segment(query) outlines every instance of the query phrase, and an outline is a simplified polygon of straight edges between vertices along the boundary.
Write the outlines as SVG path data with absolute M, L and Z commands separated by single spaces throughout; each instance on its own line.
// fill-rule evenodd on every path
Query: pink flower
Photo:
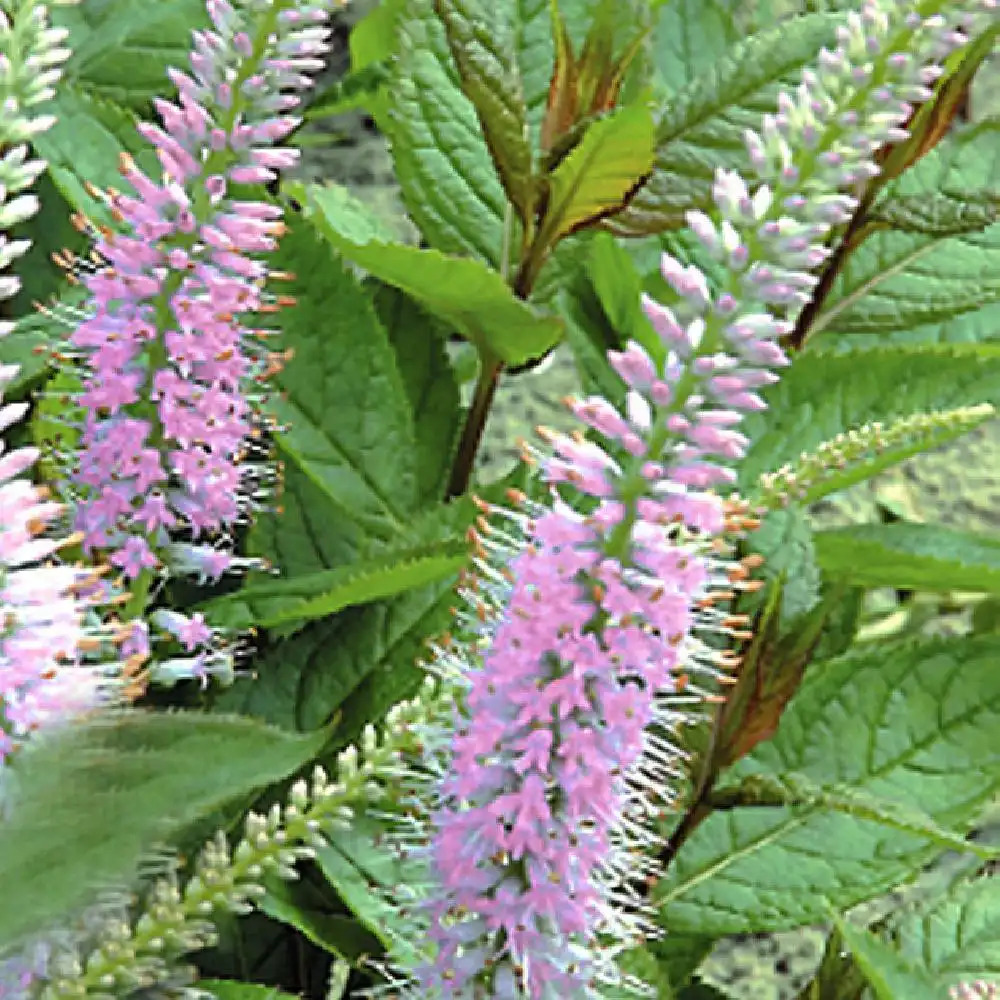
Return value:
M 195 32 L 190 74 L 171 69 L 169 76 L 180 92 L 176 101 L 155 100 L 161 124 L 140 124 L 139 132 L 154 148 L 164 174 L 159 181 L 145 175 L 130 157 L 122 156 L 121 172 L 133 192 L 107 196 L 119 230 L 101 232 L 94 247 L 106 265 L 79 275 L 90 296 L 90 311 L 69 339 L 86 368 L 80 454 L 72 479 L 80 498 L 75 519 L 87 549 L 107 550 L 128 579 L 175 566 L 166 556 L 174 531 L 183 530 L 186 538 L 220 537 L 257 503 L 251 486 L 256 470 L 245 457 L 259 395 L 258 381 L 273 363 L 247 323 L 249 315 L 271 308 L 272 299 L 262 289 L 269 270 L 257 256 L 272 251 L 282 231 L 281 208 L 234 195 L 232 185 L 267 181 L 295 161 L 295 150 L 273 149 L 299 122 L 285 113 L 299 104 L 293 91 L 306 86 L 325 49 L 327 3 L 232 5 L 225 0 L 207 0 L 212 30 Z

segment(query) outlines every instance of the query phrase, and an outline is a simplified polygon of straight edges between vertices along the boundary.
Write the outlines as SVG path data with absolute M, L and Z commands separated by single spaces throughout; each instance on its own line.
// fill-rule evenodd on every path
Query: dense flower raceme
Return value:
M 299 124 L 291 113 L 326 51 L 328 9 L 335 0 L 207 0 L 212 29 L 195 32 L 189 72 L 168 71 L 180 94 L 176 102 L 155 100 L 161 124 L 141 124 L 138 129 L 154 148 L 163 172 L 160 181 L 148 177 L 128 155 L 119 166 L 133 193 L 108 192 L 106 199 L 116 226 L 94 228 L 97 266 L 67 261 L 89 294 L 89 303 L 64 352 L 73 371 L 84 373 L 79 402 L 79 442 L 69 459 L 78 528 L 86 551 L 101 553 L 124 577 L 134 596 L 128 609 L 141 615 L 154 581 L 166 574 L 193 574 L 203 581 L 254 563 L 234 557 L 227 532 L 266 497 L 272 474 L 259 441 L 261 383 L 280 366 L 280 357 L 264 348 L 265 331 L 247 327 L 248 316 L 274 311 L 286 301 L 265 291 L 266 280 L 281 278 L 261 258 L 274 248 L 283 228 L 279 206 L 242 197 L 237 188 L 274 180 L 276 170 L 294 165 L 298 151 L 275 146 Z M 163 639 L 176 655 L 155 658 L 151 679 L 167 683 L 184 677 L 231 676 L 234 655 L 202 619 L 161 612 L 152 633 L 143 623 L 128 637 L 133 653 L 149 653 L 150 643 Z
M 0 814 L 3 807 L 3 761 L 32 731 L 58 723 L 94 708 L 114 695 L 119 670 L 111 635 L 96 626 L 84 595 L 96 578 L 93 570 L 58 564 L 53 559 L 68 540 L 53 530 L 64 509 L 28 479 L 39 450 L 28 446 L 5 452 L 0 442 L 0 727 Z M 67 34 L 50 26 L 46 5 L 27 0 L 0 10 L 0 88 L 4 96 L 4 112 L 0 121 L 0 230 L 6 231 L 35 214 L 39 202 L 28 190 L 47 165 L 42 161 L 29 159 L 28 141 L 52 125 L 51 116 L 34 110 L 50 98 L 68 52 L 62 44 Z M 0 267 L 6 269 L 29 248 L 28 240 L 13 241 L 0 234 Z M 6 432 L 26 415 L 27 403 L 0 404 L 0 433 Z M 21 286 L 15 274 L 0 277 L 0 300 L 14 296 Z M 18 373 L 17 366 L 0 364 L 0 395 Z M 108 656 L 105 664 L 85 661 L 84 648 L 97 657 Z M 0 333 L 7 333 L 13 324 L 5 323 Z
M 748 443 L 737 428 L 744 413 L 765 406 L 757 390 L 776 380 L 772 370 L 788 362 L 778 342 L 810 295 L 830 230 L 850 218 L 856 202 L 848 193 L 877 174 L 873 153 L 902 137 L 914 103 L 929 99 L 940 60 L 995 14 L 995 2 L 895 4 L 873 0 L 847 19 L 835 50 L 822 52 L 819 63 L 746 140 L 755 181 L 720 169 L 714 186 L 715 218 L 692 211 L 687 222 L 710 254 L 727 266 L 724 287 L 712 289 L 703 271 L 664 255 L 661 271 L 679 299 L 672 307 L 644 300 L 653 335 L 609 357 L 628 389 L 625 413 L 599 397 L 571 403 L 574 413 L 604 444 L 578 436 L 547 435 L 553 453 L 541 461 L 552 504 L 502 512 L 513 529 L 481 523 L 477 587 L 469 595 L 483 650 L 480 664 L 470 667 L 468 650 L 452 645 L 439 652 L 439 668 L 464 688 L 453 737 L 440 734 L 444 759 L 427 763 L 438 776 L 426 848 L 419 834 L 414 838 L 428 865 L 430 885 L 408 908 L 427 924 L 431 954 L 403 957 L 414 997 L 558 998 L 595 996 L 615 954 L 642 928 L 641 904 L 632 887 L 650 870 L 636 856 L 655 841 L 646 824 L 681 761 L 668 736 L 683 712 L 678 694 L 698 697 L 698 672 L 722 679 L 734 660 L 698 639 L 704 630 L 741 634 L 745 624 L 718 605 L 745 583 L 750 566 L 726 563 L 724 537 L 753 526 L 745 510 L 720 500 Z M 589 498 L 587 515 L 576 512 L 559 493 L 569 487 Z
M 993 983 L 981 980 L 971 983 L 964 983 L 952 988 L 949 992 L 949 996 L 954 1000 L 993 1000 L 1000 995 L 1000 987 Z
M 140 124 L 141 134 L 153 145 L 163 170 L 161 183 L 148 178 L 130 158 L 123 157 L 121 171 L 135 194 L 113 193 L 109 198 L 119 231 L 103 230 L 95 248 L 104 265 L 80 276 L 92 299 L 92 309 L 70 338 L 89 370 L 80 401 L 86 412 L 81 453 L 75 479 L 85 496 L 78 518 L 88 548 L 111 551 L 111 559 L 130 579 L 182 555 L 169 547 L 170 532 L 183 528 L 195 538 L 236 523 L 245 482 L 244 453 L 253 432 L 253 383 L 275 361 L 260 351 L 240 316 L 265 311 L 271 306 L 262 289 L 269 270 L 257 256 L 273 250 L 282 231 L 281 210 L 276 205 L 240 199 L 232 187 L 273 180 L 276 169 L 294 165 L 297 151 L 274 147 L 298 125 L 298 119 L 286 113 L 300 102 L 294 91 L 310 84 L 306 73 L 320 68 L 328 32 L 326 4 L 293 4 L 287 0 L 207 0 L 213 30 L 195 32 L 190 75 L 172 69 L 169 76 L 180 92 L 177 103 L 156 99 L 161 125 Z M 226 555 L 205 552 L 202 569 L 213 577 L 227 567 Z

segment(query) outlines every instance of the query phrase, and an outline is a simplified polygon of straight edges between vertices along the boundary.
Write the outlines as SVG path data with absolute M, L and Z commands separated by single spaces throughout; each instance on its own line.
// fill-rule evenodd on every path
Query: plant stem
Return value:
M 468 488 L 482 435 L 503 367 L 503 362 L 498 358 L 484 351 L 481 357 L 481 366 L 471 406 L 468 412 L 457 454 L 453 465 L 446 498 L 450 499 L 462 495 Z

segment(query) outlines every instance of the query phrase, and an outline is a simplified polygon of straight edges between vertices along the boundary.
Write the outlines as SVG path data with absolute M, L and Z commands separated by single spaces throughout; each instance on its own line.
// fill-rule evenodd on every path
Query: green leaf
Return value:
M 783 580 L 781 623 L 784 625 L 809 612 L 819 600 L 820 576 L 814 545 L 812 528 L 804 509 L 796 504 L 785 509 L 772 512 L 764 519 L 761 527 L 750 535 L 747 542 L 749 551 L 763 556 L 765 560 L 758 574 L 769 581 Z M 749 607 L 755 606 L 753 602 L 748 602 Z
M 936 592 L 960 590 L 996 594 L 1000 593 L 1000 542 L 997 538 L 938 526 L 901 522 L 884 524 L 865 524 L 817 532 L 814 538 L 819 564 L 826 573 L 856 585 L 873 588 L 882 586 Z
M 929 976 L 903 959 L 898 953 L 870 932 L 834 915 L 834 919 L 845 944 L 849 947 L 872 989 L 875 1000 L 939 1000 L 944 995 L 941 986 Z
M 317 573 L 253 584 L 207 603 L 201 607 L 215 625 L 242 632 L 252 627 L 270 628 L 329 616 L 345 608 L 389 597 L 455 575 L 466 561 L 466 544 L 460 540 L 432 545 L 395 547 L 355 562 Z
M 0 940 L 8 942 L 48 926 L 85 902 L 96 888 L 131 881 L 143 852 L 159 840 L 240 795 L 282 779 L 311 759 L 327 739 L 326 733 L 297 736 L 243 717 L 133 711 L 106 715 L 30 741 L 11 767 L 12 803 L 0 829 L 0 880 L 4 886 L 0 907 Z
M 725 3 L 718 0 L 670 0 L 661 4 L 652 39 L 653 65 L 659 82 L 669 91 L 680 91 L 707 65 L 722 61 L 731 46 L 741 38 L 732 12 Z
M 219 1000 L 297 1000 L 290 994 L 285 993 L 275 988 L 248 983 L 226 980 L 198 980 L 197 987 L 211 994 Z
M 524 227 L 529 228 L 533 222 L 538 191 L 533 172 L 533 158 L 527 128 L 527 109 L 516 59 L 514 38 L 505 17 L 502 5 L 494 4 L 485 7 L 476 0 L 435 0 L 435 8 L 444 26 L 451 53 L 457 67 L 463 91 L 476 109 L 483 135 L 499 178 Z
M 284 237 L 274 267 L 295 274 L 287 289 L 298 301 L 276 315 L 283 348 L 290 348 L 295 354 L 275 380 L 282 392 L 270 405 L 285 431 L 278 437 L 283 460 L 296 465 L 339 511 L 339 518 L 353 523 L 372 536 L 389 539 L 402 533 L 417 504 L 417 480 L 414 465 L 414 431 L 404 388 L 391 345 L 369 299 L 308 222 L 299 218 Z
M 644 106 L 633 106 L 609 113 L 588 127 L 582 140 L 550 175 L 537 241 L 547 248 L 582 227 L 619 212 L 651 169 L 653 162 L 654 128 L 652 116 Z
M 446 321 L 484 352 L 514 366 L 542 356 L 561 340 L 562 328 L 558 320 L 538 315 L 530 305 L 517 298 L 499 273 L 472 259 L 448 257 L 437 251 L 373 240 L 364 209 L 345 189 L 330 185 L 311 185 L 296 189 L 307 215 L 315 220 L 329 240 L 342 254 L 376 277 L 408 294 L 430 312 Z
M 1000 222 L 980 230 L 953 236 L 946 232 L 920 231 L 877 232 L 851 253 L 810 331 L 811 337 L 824 332 L 821 343 L 841 348 L 883 343 L 956 342 L 996 337 L 1000 301 Z M 1000 198 L 1000 124 L 987 122 L 946 139 L 887 189 L 885 205 L 923 201 L 930 206 L 940 202 L 939 192 L 953 192 L 978 204 Z
M 187 68 L 191 41 L 191 30 L 205 27 L 209 24 L 203 0 L 172 0 L 168 3 L 137 3 L 133 0 L 106 0 L 102 2 L 53 8 L 53 23 L 70 28 L 73 54 L 67 65 L 64 83 L 78 84 L 97 95 L 113 100 L 139 111 L 143 111 L 153 97 L 163 94 L 168 66 Z
M 458 382 L 447 350 L 448 328 L 423 309 L 409 296 L 390 286 L 378 282 L 374 292 L 374 306 L 394 349 L 410 406 L 416 437 L 414 458 L 417 472 L 419 500 L 437 502 L 445 496 L 447 483 L 463 420 Z
M 895 926 L 896 937 L 901 954 L 910 961 L 935 974 L 941 982 L 951 984 L 983 978 L 994 980 L 1000 978 L 1000 882 L 993 876 L 957 883 L 943 896 L 906 912 Z
M 389 706 L 413 693 L 421 675 L 415 665 L 425 648 L 426 639 L 443 631 L 451 620 L 450 609 L 454 605 L 453 580 L 449 579 L 408 591 L 388 600 L 347 608 L 331 618 L 315 621 L 291 638 L 265 647 L 255 660 L 256 678 L 240 681 L 216 696 L 216 709 L 243 712 L 293 729 L 310 730 L 323 726 L 342 711 L 348 731 L 343 734 L 346 740 L 366 722 L 379 718 Z M 345 704 L 352 695 L 360 700 Z
M 806 15 L 750 38 L 719 61 L 690 80 L 682 90 L 667 101 L 657 118 L 656 157 L 652 179 L 636 194 L 626 210 L 606 225 L 613 231 L 625 235 L 643 235 L 683 226 L 685 211 L 711 205 L 711 188 L 717 168 L 744 169 L 748 163 L 742 136 L 747 127 L 759 128 L 760 115 L 773 109 L 779 86 L 793 81 L 802 68 L 813 64 L 821 47 L 832 40 L 839 18 L 826 15 Z
M 445 252 L 476 257 L 499 270 L 504 240 L 505 193 L 496 173 L 475 109 L 461 89 L 441 22 L 434 12 L 434 0 L 407 0 L 399 17 L 395 62 L 389 88 L 393 103 L 377 119 L 389 141 L 406 209 L 432 247 Z M 536 145 L 549 87 L 554 52 L 548 0 L 523 0 L 502 10 L 515 41 L 515 59 L 521 75 L 532 145 Z M 585 31 L 594 0 L 563 0 L 560 8 L 577 33 Z
M 310 877 L 290 882 L 271 877 L 266 882 L 267 892 L 256 905 L 266 915 L 299 931 L 308 940 L 328 954 L 354 961 L 377 949 L 379 945 L 378 939 L 358 926 L 357 922 L 337 904 L 321 877 L 309 873 Z
M 387 900 L 386 893 L 407 881 L 403 864 L 387 845 L 386 827 L 369 816 L 359 817 L 328 846 L 317 850 L 316 862 L 326 879 L 364 927 L 387 947 L 394 942 L 399 945 L 398 931 L 401 923 L 398 911 Z
M 1000 649 L 997 637 L 867 646 L 837 659 L 815 663 L 782 718 L 777 734 L 723 774 L 723 780 L 739 781 L 754 774 L 775 777 L 795 771 L 822 788 L 848 788 L 870 799 L 898 803 L 910 816 L 917 810 L 938 825 L 963 832 L 1000 786 L 1000 750 L 994 738 L 1000 715 L 1000 675 L 993 667 Z M 709 815 L 684 844 L 655 892 L 663 925 L 684 933 L 721 934 L 783 929 L 827 920 L 830 906 L 842 910 L 897 886 L 941 850 L 933 838 L 900 831 L 883 823 L 815 805 L 737 808 Z
M 797 459 L 803 451 L 811 451 L 845 431 L 876 421 L 888 424 L 899 417 L 976 404 L 1000 402 L 1000 350 L 991 345 L 926 345 L 909 349 L 903 346 L 860 350 L 838 355 L 808 349 L 784 372 L 781 381 L 764 392 L 770 409 L 747 418 L 743 430 L 753 442 L 740 469 L 741 480 L 749 492 L 761 474 L 775 471 Z
M 111 216 L 103 202 L 93 197 L 84 186 L 88 182 L 103 190 L 112 187 L 119 189 L 123 186 L 119 168 L 120 152 L 129 152 L 140 167 L 152 176 L 158 176 L 162 169 L 151 146 L 136 132 L 136 119 L 128 109 L 109 101 L 96 98 L 81 88 L 61 84 L 49 108 L 57 118 L 56 125 L 34 139 L 36 150 L 49 163 L 49 173 L 60 192 L 73 209 L 98 222 L 111 223 Z
M 938 191 L 925 195 L 899 196 L 888 200 L 876 207 L 870 215 L 872 222 L 898 231 L 940 238 L 982 231 L 1000 219 L 1000 192 L 983 194 Z

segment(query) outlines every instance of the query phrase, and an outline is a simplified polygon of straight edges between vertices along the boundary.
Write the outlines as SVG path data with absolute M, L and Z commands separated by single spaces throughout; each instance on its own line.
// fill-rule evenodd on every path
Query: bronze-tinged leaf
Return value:
M 930 152 L 950 130 L 956 118 L 962 114 L 967 105 L 970 86 L 973 78 L 985 59 L 989 56 L 1000 33 L 999 24 L 978 38 L 966 49 L 962 50 L 945 64 L 952 69 L 938 86 L 934 99 L 917 108 L 906 127 L 910 133 L 909 138 L 894 146 L 884 148 L 876 158 L 882 167 L 879 185 L 898 176 Z
M 530 229 L 533 222 L 538 192 L 529 137 L 523 84 L 517 64 L 512 34 L 501 14 L 487 12 L 477 0 L 435 0 L 435 10 L 444 27 L 449 47 L 457 68 L 462 89 L 474 107 L 497 174 L 511 203 L 517 211 L 525 228 Z
M 572 128 L 578 117 L 578 100 L 579 78 L 572 42 L 565 22 L 559 9 L 557 0 L 550 0 L 555 54 L 546 110 L 541 127 L 540 143 L 543 153 L 551 150 L 559 138 Z
M 775 587 L 768 602 L 759 614 L 754 626 L 755 635 L 744 655 L 743 665 L 736 683 L 722 708 L 717 726 L 716 758 L 713 764 L 716 771 L 731 765 L 775 733 L 785 708 L 798 689 L 832 608 L 832 598 L 817 605 L 789 636 L 780 637 L 781 585 Z

